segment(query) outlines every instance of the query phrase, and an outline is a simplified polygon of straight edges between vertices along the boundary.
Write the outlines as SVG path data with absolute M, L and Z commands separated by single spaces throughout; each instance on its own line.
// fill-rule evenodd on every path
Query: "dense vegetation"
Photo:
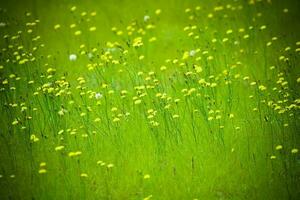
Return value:
M 299 95 L 300 75 L 299 61 L 300 45 L 300 2 L 296 0 L 222 0 L 184 1 L 180 0 L 158 1 L 90 1 L 16 1 L 0 2 L 0 102 L 1 106 L 0 137 L 0 199 L 139 199 L 143 200 L 188 199 L 194 200 L 211 199 L 300 199 L 299 115 L 300 101 Z

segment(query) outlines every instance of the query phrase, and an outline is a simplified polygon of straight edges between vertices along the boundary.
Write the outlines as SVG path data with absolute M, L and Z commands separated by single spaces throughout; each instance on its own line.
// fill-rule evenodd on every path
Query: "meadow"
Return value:
M 300 1 L 294 0 L 147 0 L 85 0 L 40 0 L 0 1 L 0 195 L 0 199 L 34 200 L 47 199 L 154 200 L 211 200 L 251 200 L 300 199 L 300 125 L 299 121 L 300 95 Z

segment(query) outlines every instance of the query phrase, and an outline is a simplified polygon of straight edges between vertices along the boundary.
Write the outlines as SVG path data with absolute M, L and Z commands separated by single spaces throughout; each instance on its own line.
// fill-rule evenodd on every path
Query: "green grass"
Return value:
M 299 115 L 300 101 L 299 96 L 300 72 L 299 63 L 300 41 L 300 2 L 293 0 L 244 1 L 240 0 L 212 1 L 183 1 L 179 0 L 159 1 L 91 1 L 14 1 L 0 2 L 0 51 L 0 102 L 1 106 L 0 131 L 0 199 L 138 199 L 142 200 L 159 199 L 224 199 L 240 200 L 245 199 L 300 199 Z M 73 54 L 77 55 L 75 61 L 68 58 Z M 97 27 L 93 32 L 90 27 Z

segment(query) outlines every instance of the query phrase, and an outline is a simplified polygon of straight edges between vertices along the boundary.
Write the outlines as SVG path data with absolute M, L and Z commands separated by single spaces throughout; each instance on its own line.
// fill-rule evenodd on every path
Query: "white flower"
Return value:
M 144 15 L 144 20 L 145 22 L 149 20 L 150 18 L 150 16 L 146 15 L 145 17 Z
M 70 54 L 69 59 L 71 61 L 75 61 L 77 59 L 77 55 L 75 54 Z
M 90 59 L 94 56 L 93 55 L 90 51 L 87 56 L 88 56 L 89 60 Z
M 98 99 L 102 98 L 102 94 L 100 93 L 96 93 L 95 96 L 96 99 Z
M 65 110 L 67 109 L 62 108 L 59 112 L 58 110 L 58 115 L 62 116 L 69 111 Z
M 192 58 L 196 53 L 196 51 L 195 50 L 191 50 L 189 53 L 189 54 Z
M 108 48 L 107 51 L 112 52 L 116 51 L 117 49 L 113 47 L 114 48 Z
M 0 22 L 0 27 L 5 27 L 6 25 L 6 23 L 4 22 Z

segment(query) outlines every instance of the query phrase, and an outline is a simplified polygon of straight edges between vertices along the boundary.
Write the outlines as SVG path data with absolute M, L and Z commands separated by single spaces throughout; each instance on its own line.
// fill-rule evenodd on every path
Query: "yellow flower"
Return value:
M 6 78 L 2 83 L 3 85 L 8 84 L 8 80 Z
M 114 166 L 115 165 L 111 163 L 107 165 L 107 168 L 113 168 Z
M 249 35 L 247 34 L 243 36 L 244 39 L 248 39 L 249 37 Z
M 76 26 L 76 24 L 72 24 L 71 23 L 70 28 L 75 28 Z
M 143 45 L 142 38 L 143 37 L 138 37 L 134 39 L 133 42 L 133 47 L 139 47 Z
M 161 9 L 157 9 L 155 12 L 156 15 L 159 15 L 161 13 Z
M 150 177 L 150 175 L 149 174 L 145 174 L 144 177 L 144 179 L 149 179 Z
M 48 171 L 45 169 L 41 169 L 37 172 L 40 174 L 44 174 Z
M 94 32 L 92 31 L 96 31 L 96 27 L 94 26 L 92 27 L 91 28 L 90 26 L 89 31 Z
M 69 152 L 68 155 L 69 157 L 73 157 L 81 155 L 83 153 L 80 151 L 76 151 L 78 152 Z
M 160 69 L 162 71 L 164 71 L 168 68 L 165 66 L 161 66 Z M 299 77 L 299 81 L 300 83 L 300 79 Z
M 218 115 L 214 118 L 219 119 L 223 118 L 222 117 L 221 115 Z
M 96 122 L 100 122 L 102 120 L 99 118 L 97 118 L 93 121 Z
M 137 99 L 139 100 L 135 100 L 134 103 L 135 104 L 137 105 L 141 103 L 142 102 L 141 99 Z
M 283 146 L 281 145 L 277 145 L 275 149 L 278 150 L 284 149 L 283 148 Z
M 73 12 L 78 8 L 75 6 L 73 6 L 73 8 L 72 6 L 70 10 Z
M 157 40 L 157 38 L 155 37 L 151 37 L 149 40 L 149 42 L 153 42 Z
M 173 101 L 176 103 L 180 102 L 180 98 L 179 100 L 178 98 Z
M 99 160 L 98 162 L 97 160 L 97 165 L 99 165 L 103 163 L 103 161 Z
M 179 118 L 179 115 L 177 114 L 175 114 L 172 116 L 175 120 L 175 118 Z
M 117 33 L 116 34 L 120 36 L 121 35 L 123 34 L 123 31 L 117 31 Z
M 262 25 L 260 28 L 260 30 L 262 30 L 266 29 L 266 25 Z
M 83 177 L 87 177 L 89 176 L 85 173 L 81 173 L 80 176 Z
M 61 27 L 60 24 L 56 24 L 54 27 L 55 30 L 59 29 Z
M 80 36 L 82 32 L 79 30 L 78 30 L 74 32 L 74 35 L 78 36 L 79 34 Z
M 194 66 L 196 73 L 201 73 L 203 70 L 201 66 L 196 65 Z
M 267 89 L 265 86 L 261 85 L 259 86 L 259 90 L 263 91 Z
M 190 52 L 186 51 L 183 53 L 182 60 L 185 60 L 189 58 L 189 53 Z
M 113 122 L 117 122 L 121 120 L 117 117 L 116 116 L 113 120 Z
M 34 142 L 38 142 L 39 141 L 39 137 L 38 139 L 33 133 L 30 137 L 30 140 Z
M 17 125 L 19 122 L 16 118 L 12 123 L 12 125 Z
M 63 147 L 65 146 L 60 145 L 62 146 L 59 146 L 55 147 L 55 151 L 59 151 L 65 148 Z
M 298 153 L 298 149 L 296 148 L 295 148 L 291 150 L 291 153 L 294 154 Z
M 230 34 L 233 33 L 232 29 L 230 29 L 226 31 L 226 34 Z
M 117 111 L 119 109 L 116 107 L 114 107 L 110 110 L 113 112 Z

